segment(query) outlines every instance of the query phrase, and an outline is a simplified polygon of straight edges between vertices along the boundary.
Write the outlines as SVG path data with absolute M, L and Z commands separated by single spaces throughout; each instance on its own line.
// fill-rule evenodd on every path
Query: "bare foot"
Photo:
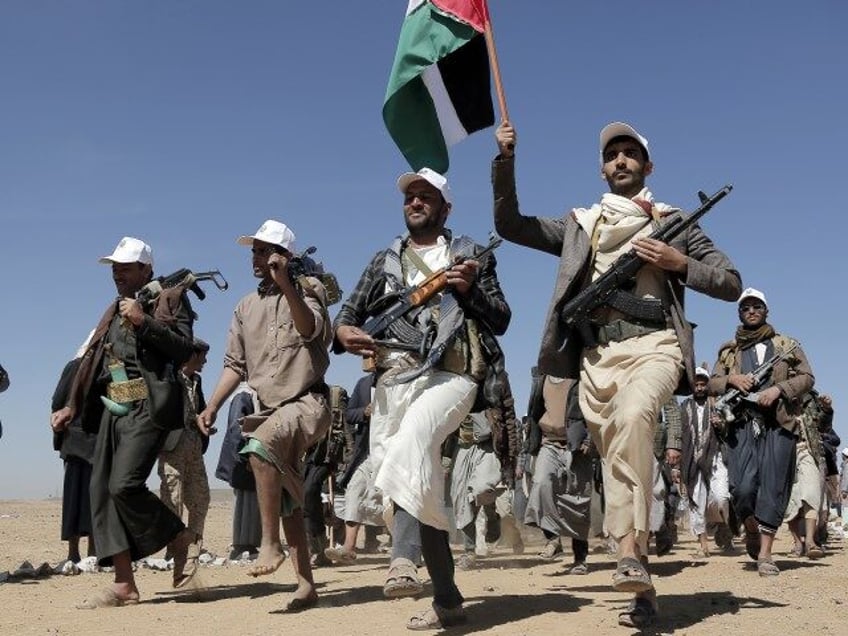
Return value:
M 255 577 L 273 574 L 286 560 L 286 555 L 279 548 L 273 547 L 264 548 L 260 546 L 259 554 L 253 566 L 247 570 L 247 575 Z
M 94 609 L 112 607 L 120 607 L 138 604 L 140 596 L 137 587 L 119 584 L 115 584 L 115 586 L 108 588 L 76 605 L 77 609 Z

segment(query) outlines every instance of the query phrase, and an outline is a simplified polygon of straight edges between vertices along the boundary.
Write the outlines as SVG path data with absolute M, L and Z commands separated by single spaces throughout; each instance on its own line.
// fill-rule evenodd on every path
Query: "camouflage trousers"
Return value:
M 183 506 L 187 511 L 187 519 L 185 523 L 190 530 L 202 538 L 210 500 L 210 493 L 207 475 L 202 453 L 202 445 L 200 433 L 186 428 L 173 451 L 162 451 L 159 456 L 158 471 L 160 479 L 160 497 L 164 504 L 182 519 Z

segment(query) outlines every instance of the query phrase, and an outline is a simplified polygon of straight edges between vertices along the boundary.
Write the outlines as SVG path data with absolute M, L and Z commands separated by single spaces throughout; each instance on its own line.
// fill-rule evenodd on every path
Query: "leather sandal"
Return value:
M 356 560 L 357 556 L 356 552 L 347 549 L 343 546 L 338 546 L 334 547 L 329 547 L 324 550 L 323 555 L 333 564 L 348 565 L 354 563 Z
M 419 631 L 438 630 L 457 625 L 463 624 L 467 622 L 467 616 L 461 604 L 452 609 L 445 608 L 433 603 L 431 608 L 417 614 L 410 618 L 407 624 L 407 629 L 415 631 Z
M 767 560 L 763 559 L 757 561 L 757 569 L 760 577 L 767 577 L 776 576 L 780 574 L 780 570 L 776 565 L 773 560 Z
M 575 562 L 569 566 L 564 569 L 564 574 L 575 575 L 588 575 L 588 565 L 584 562 Z
M 383 588 L 383 593 L 386 598 L 398 598 L 410 596 L 416 596 L 423 591 L 423 585 L 418 577 L 416 565 L 410 560 L 405 558 L 396 558 L 391 562 L 386 581 Z
M 824 550 L 819 546 L 813 543 L 807 550 L 807 557 L 812 560 L 823 558 L 825 554 Z
M 646 592 L 654 589 L 650 575 L 641 561 L 633 557 L 623 557 L 618 563 L 613 578 L 613 582 L 612 586 L 615 591 L 637 593 Z
M 653 602 L 649 599 L 641 597 L 636 597 L 631 602 L 627 610 L 620 612 L 618 616 L 618 624 L 622 626 L 640 629 L 652 625 L 656 619 L 658 613 L 656 607 Z

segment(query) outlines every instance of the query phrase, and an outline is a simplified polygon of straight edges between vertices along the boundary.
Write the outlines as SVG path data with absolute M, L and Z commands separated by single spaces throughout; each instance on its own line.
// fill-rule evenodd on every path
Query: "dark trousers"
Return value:
M 68 456 L 65 461 L 61 531 L 61 540 L 66 541 L 75 537 L 90 536 L 92 531 L 92 517 L 90 501 L 90 483 L 92 471 L 92 466 L 88 461 L 74 456 Z
M 739 519 L 743 521 L 753 515 L 763 531 L 774 533 L 782 523 L 794 477 L 796 440 L 793 434 L 778 426 L 762 426 L 759 435 L 755 435 L 754 427 L 750 422 L 743 425 L 732 426 L 728 433 L 726 446 L 729 486 L 733 507 Z
M 126 416 L 115 416 L 106 411 L 102 420 L 95 448 L 90 486 L 93 533 L 100 566 L 112 565 L 112 556 L 128 550 L 133 561 L 158 552 L 179 534 L 185 527 L 179 518 L 153 493 L 147 487 L 146 482 L 156 462 L 165 433 L 153 425 L 146 413 L 146 401 L 136 402 L 135 409 Z
M 329 477 L 331 472 L 329 466 L 322 464 L 315 464 L 307 462 L 305 470 L 304 479 L 304 503 L 303 508 L 307 532 L 313 537 L 323 537 L 325 533 L 325 526 L 324 509 L 322 499 L 323 484 Z
M 402 557 L 417 562 L 416 545 L 420 540 L 420 552 L 423 556 L 432 582 L 434 594 L 434 602 L 445 609 L 452 609 L 463 603 L 464 599 L 456 586 L 454 578 L 455 566 L 449 543 L 448 532 L 421 523 L 405 510 L 395 504 L 394 511 L 394 526 L 392 559 Z
M 572 550 L 575 563 L 584 563 L 588 556 L 589 548 L 589 544 L 587 540 L 572 538 L 571 543 Z M 542 530 L 543 534 L 548 541 L 560 537 L 556 533 L 543 529 Z
M 490 544 L 497 542 L 500 538 L 501 534 L 500 517 L 497 513 L 495 503 L 484 505 L 486 517 L 485 541 Z M 475 510 L 475 519 L 462 528 L 463 536 L 463 542 L 465 551 L 473 552 L 476 547 L 477 534 L 476 521 L 479 508 L 473 504 L 472 505 Z

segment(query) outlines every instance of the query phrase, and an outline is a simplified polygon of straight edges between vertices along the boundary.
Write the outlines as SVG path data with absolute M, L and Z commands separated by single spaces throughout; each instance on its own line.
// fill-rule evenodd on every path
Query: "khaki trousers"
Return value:
M 187 511 L 187 527 L 199 537 L 203 536 L 206 518 L 210 502 L 210 493 L 207 475 L 202 454 L 202 443 L 199 433 L 188 429 L 183 432 L 174 450 L 160 453 L 158 467 L 158 472 L 160 479 L 160 498 L 178 517 L 182 517 L 183 506 Z
M 581 365 L 581 382 L 579 388 L 579 402 L 590 432 L 603 460 L 604 493 L 606 505 L 604 528 L 616 541 L 634 531 L 642 553 L 646 555 L 654 475 L 654 433 L 660 409 L 671 397 L 678 384 L 683 368 L 683 356 L 674 331 L 667 329 L 623 341 L 584 350 Z

